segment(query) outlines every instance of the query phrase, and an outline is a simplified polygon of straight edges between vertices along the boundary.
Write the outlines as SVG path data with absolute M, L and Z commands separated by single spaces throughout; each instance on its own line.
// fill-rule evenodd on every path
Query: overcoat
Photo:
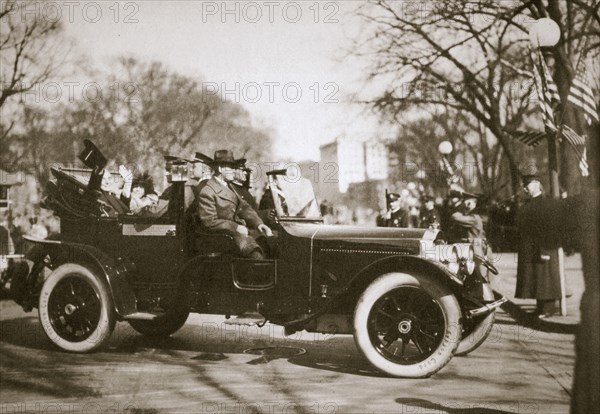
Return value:
M 249 229 L 255 229 L 264 222 L 261 219 L 250 205 L 240 197 L 228 186 L 224 185 L 216 178 L 212 177 L 200 191 L 198 195 L 198 217 L 202 225 L 209 230 L 214 231 L 223 232 L 232 236 L 243 256 L 246 256 L 254 250 L 260 248 L 256 242 L 252 237 L 242 235 L 236 231 L 238 225 L 246 226 Z
M 555 235 L 548 231 L 549 227 L 555 226 L 560 227 L 560 207 L 557 200 L 546 199 L 542 196 L 538 196 L 525 203 L 519 210 L 516 221 L 519 234 L 518 253 L 517 282 L 515 297 L 520 298 L 544 300 L 561 299 L 560 278 L 557 247 L 560 243 L 556 239 L 560 235 Z

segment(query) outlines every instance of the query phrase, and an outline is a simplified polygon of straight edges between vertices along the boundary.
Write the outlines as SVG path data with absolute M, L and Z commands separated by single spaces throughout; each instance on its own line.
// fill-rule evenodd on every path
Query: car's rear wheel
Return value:
M 392 376 L 417 378 L 430 376 L 448 363 L 457 347 L 462 329 L 460 323 L 461 311 L 457 300 L 449 288 L 429 277 L 399 273 L 391 273 L 379 277 L 363 292 L 356 307 L 354 317 L 354 336 L 357 346 L 368 360 L 378 369 Z
M 106 284 L 89 268 L 73 263 L 68 263 L 60 266 L 52 272 L 42 286 L 39 301 L 39 317 L 44 331 L 50 340 L 57 346 L 64 350 L 75 352 L 90 352 L 100 347 L 108 341 L 116 323 L 114 309 L 111 297 Z
M 178 305 L 168 310 L 165 314 L 156 317 L 155 319 L 149 320 L 131 320 L 127 322 L 138 332 L 144 335 L 152 337 L 165 337 L 173 334 L 183 327 L 189 315 L 189 308 Z
M 461 340 L 455 352 L 455 355 L 462 356 L 474 351 L 484 343 L 490 334 L 494 324 L 495 318 L 495 311 L 486 315 L 470 318 L 463 323 L 463 332 Z

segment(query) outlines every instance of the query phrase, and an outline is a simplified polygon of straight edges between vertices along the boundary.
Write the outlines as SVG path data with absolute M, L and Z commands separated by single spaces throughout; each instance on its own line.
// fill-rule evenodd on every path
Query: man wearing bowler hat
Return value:
M 214 153 L 213 163 L 214 175 L 198 193 L 198 216 L 203 226 L 212 231 L 223 232 L 232 236 L 240 251 L 242 256 L 257 259 L 264 258 L 263 251 L 249 232 L 258 233 L 268 237 L 272 236 L 272 230 L 265 225 L 254 209 L 231 188 L 231 183 L 234 179 L 234 169 L 241 161 L 234 159 L 232 152 L 228 150 L 219 150 Z
M 558 309 L 557 302 L 561 297 L 560 275 L 557 249 L 552 247 L 552 237 L 548 237 L 546 227 L 552 225 L 553 220 L 561 220 L 551 207 L 552 200 L 544 200 L 540 178 L 536 175 L 525 175 L 522 179 L 524 191 L 530 197 L 519 210 L 516 218 L 519 235 L 516 298 L 524 298 L 537 299 L 537 313 L 540 318 L 544 318 L 554 315 Z

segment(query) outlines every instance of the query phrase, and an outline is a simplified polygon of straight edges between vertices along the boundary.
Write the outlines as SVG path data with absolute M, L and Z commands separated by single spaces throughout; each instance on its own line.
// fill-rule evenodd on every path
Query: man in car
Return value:
M 253 194 L 250 192 L 251 184 L 251 170 L 245 166 L 246 159 L 240 159 L 238 164 L 234 167 L 234 178 L 232 182 L 232 189 L 245 201 L 252 207 L 264 223 L 273 224 L 275 221 L 276 216 L 274 207 L 261 209 Z M 270 191 L 268 188 L 266 191 Z
M 263 235 L 268 237 L 272 236 L 272 231 L 261 219 L 251 206 L 238 195 L 232 188 L 232 182 L 234 178 L 234 168 L 240 162 L 234 159 L 232 152 L 228 150 L 217 150 L 214 155 L 213 162 L 214 175 L 206 184 L 199 193 L 197 201 L 198 205 L 197 215 L 202 225 L 212 231 L 225 233 L 232 236 L 242 256 L 254 259 L 263 259 L 265 255 L 253 236 Z

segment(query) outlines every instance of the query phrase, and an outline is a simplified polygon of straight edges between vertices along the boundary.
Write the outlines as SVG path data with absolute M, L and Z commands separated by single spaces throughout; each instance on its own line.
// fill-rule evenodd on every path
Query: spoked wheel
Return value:
M 390 375 L 401 377 L 426 377 L 438 371 L 449 361 L 458 344 L 458 339 L 461 332 L 459 304 L 449 288 L 430 278 L 397 273 L 381 276 L 368 287 L 360 298 L 355 311 L 354 324 L 354 336 L 358 347 L 369 361 L 378 369 Z
M 176 305 L 175 307 L 170 309 L 163 315 L 158 316 L 152 320 L 131 320 L 127 322 L 138 332 L 144 335 L 152 337 L 166 337 L 178 331 L 185 323 L 189 315 L 189 310 L 187 307 L 180 305 Z
M 45 333 L 53 343 L 64 350 L 76 352 L 89 352 L 103 345 L 109 338 L 115 326 L 115 317 L 111 298 L 105 283 L 100 279 L 89 269 L 80 265 L 70 263 L 60 266 L 52 272 L 42 287 L 39 303 L 39 318 Z
M 474 351 L 483 344 L 490 334 L 495 320 L 495 311 L 488 314 L 468 319 L 467 318 L 463 324 L 463 331 L 461 340 L 454 355 L 463 356 Z

